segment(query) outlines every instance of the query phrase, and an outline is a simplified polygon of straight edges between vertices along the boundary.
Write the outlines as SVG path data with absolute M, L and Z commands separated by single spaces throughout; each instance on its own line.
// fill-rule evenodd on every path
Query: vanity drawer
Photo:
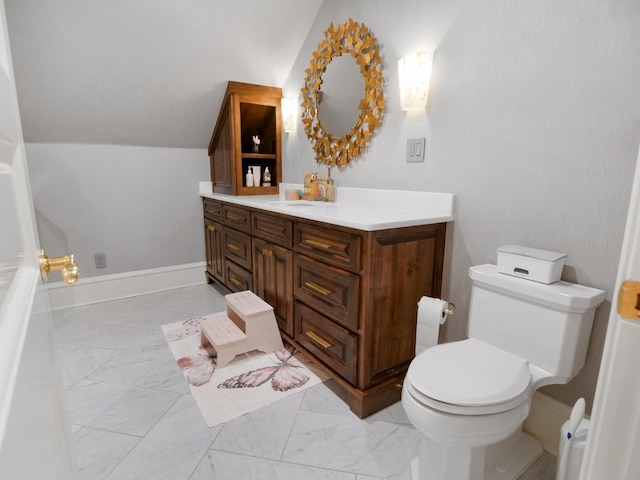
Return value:
M 222 204 L 219 202 L 204 198 L 203 203 L 204 217 L 214 221 L 220 221 L 222 217 Z
M 222 235 L 223 248 L 224 256 L 229 259 L 248 270 L 250 270 L 252 265 L 251 256 L 251 238 L 249 235 L 224 227 Z
M 294 308 L 295 339 L 336 372 L 352 384 L 356 384 L 356 356 L 358 337 L 354 334 L 330 321 L 312 309 L 297 301 Z
M 326 261 L 334 265 L 356 271 L 360 269 L 361 246 L 362 240 L 360 235 L 356 233 L 351 233 L 335 229 L 335 227 L 327 227 L 304 224 L 297 224 L 295 230 L 295 250 L 309 256 Z
M 228 261 L 225 264 L 225 285 L 233 292 L 238 292 L 248 290 L 252 290 L 253 285 L 251 272 L 232 262 Z
M 250 214 L 249 210 L 239 207 L 224 204 L 222 207 L 222 223 L 242 231 L 247 232 L 251 232 Z
M 296 298 L 310 306 L 344 326 L 353 330 L 358 330 L 358 316 L 359 276 L 334 267 L 326 265 L 304 256 L 297 254 L 294 266 L 294 290 Z
M 293 222 L 287 219 L 254 211 L 252 214 L 252 231 L 254 235 L 277 244 L 286 248 L 291 248 L 293 239 Z

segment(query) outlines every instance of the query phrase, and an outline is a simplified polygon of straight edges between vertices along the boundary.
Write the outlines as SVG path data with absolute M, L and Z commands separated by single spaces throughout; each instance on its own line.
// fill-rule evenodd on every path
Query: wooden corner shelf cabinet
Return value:
M 227 88 L 209 146 L 211 179 L 214 192 L 235 195 L 254 195 L 277 194 L 282 175 L 281 135 L 282 130 L 281 105 L 282 92 L 280 88 L 229 81 Z M 246 186 L 246 175 L 250 167 L 260 168 L 259 186 Z M 271 178 L 270 185 L 263 185 L 263 174 L 268 167 Z M 257 135 L 259 142 L 256 152 L 254 149 L 254 139 Z

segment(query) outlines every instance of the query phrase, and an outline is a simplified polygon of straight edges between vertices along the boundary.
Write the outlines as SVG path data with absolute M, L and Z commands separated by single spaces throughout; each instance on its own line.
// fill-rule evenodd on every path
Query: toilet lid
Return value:
M 527 388 L 531 380 L 528 361 L 522 358 L 472 338 L 467 340 L 443 344 L 428 349 L 416 356 L 410 366 L 407 377 L 412 386 L 423 395 L 444 403 L 463 406 L 481 406 L 505 403 L 521 395 Z

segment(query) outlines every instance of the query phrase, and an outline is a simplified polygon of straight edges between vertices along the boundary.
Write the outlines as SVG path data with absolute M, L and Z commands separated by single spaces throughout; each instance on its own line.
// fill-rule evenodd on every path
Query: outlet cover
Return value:
M 425 157 L 425 138 L 419 138 L 415 139 L 407 139 L 406 162 L 423 162 Z
M 100 253 L 94 255 L 95 265 L 97 269 L 106 268 L 107 266 L 106 254 L 102 253 Z

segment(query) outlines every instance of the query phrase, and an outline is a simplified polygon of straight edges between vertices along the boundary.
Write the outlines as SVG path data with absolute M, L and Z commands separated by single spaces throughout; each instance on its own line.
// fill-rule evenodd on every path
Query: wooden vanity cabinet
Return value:
M 310 355 L 344 388 L 350 407 L 361 419 L 400 399 L 402 381 L 415 352 L 415 332 L 418 300 L 424 295 L 440 297 L 446 229 L 445 223 L 372 231 L 364 231 L 243 207 L 205 198 L 205 232 L 212 224 L 215 230 L 207 234 L 207 277 L 227 290 L 250 289 L 274 307 L 278 324 L 285 339 Z
M 281 106 L 282 92 L 280 88 L 229 81 L 208 149 L 213 192 L 235 195 L 254 195 L 277 194 L 282 175 L 281 158 L 281 141 L 282 131 Z M 246 174 L 250 166 L 260 166 L 260 186 L 246 186 Z M 262 176 L 267 167 L 271 175 L 270 186 L 263 186 Z M 261 138 L 258 152 L 254 152 L 252 139 L 255 134 Z

